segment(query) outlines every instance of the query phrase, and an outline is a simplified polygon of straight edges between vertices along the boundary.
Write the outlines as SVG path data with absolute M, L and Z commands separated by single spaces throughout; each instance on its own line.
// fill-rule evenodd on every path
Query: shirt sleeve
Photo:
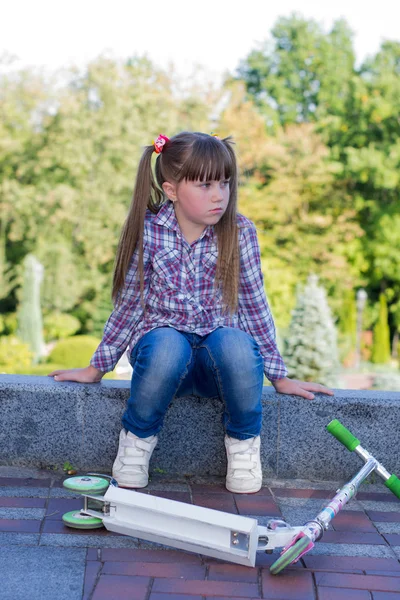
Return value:
M 133 333 L 138 323 L 143 316 L 143 310 L 140 299 L 140 282 L 136 280 L 138 269 L 138 261 L 139 255 L 137 247 L 131 259 L 124 286 L 120 294 L 120 301 L 117 307 L 113 311 L 105 324 L 103 336 L 102 340 L 92 358 L 90 364 L 96 368 L 104 372 L 112 371 L 126 349 L 133 336 Z M 145 238 L 144 245 L 144 286 L 143 295 L 146 300 L 150 285 L 150 278 L 151 262 L 147 244 Z
M 272 315 L 269 307 L 264 288 L 264 280 L 261 268 L 260 250 L 255 226 L 242 228 L 240 277 L 238 315 L 240 328 L 247 332 L 257 343 L 264 361 L 264 373 L 271 382 L 286 377 L 288 372 L 276 344 L 276 331 Z

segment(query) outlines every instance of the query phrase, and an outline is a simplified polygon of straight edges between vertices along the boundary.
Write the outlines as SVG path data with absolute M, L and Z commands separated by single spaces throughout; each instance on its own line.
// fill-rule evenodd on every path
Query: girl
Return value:
M 197 395 L 201 397 L 220 397 L 224 404 L 225 443 L 228 461 L 226 484 L 227 490 L 237 493 L 256 493 L 263 485 L 260 458 L 261 402 L 264 372 L 278 392 L 313 399 L 313 392 L 334 393 L 322 385 L 291 380 L 286 377 L 287 371 L 275 341 L 275 328 L 264 290 L 256 228 L 252 221 L 237 212 L 237 165 L 231 139 L 201 133 L 183 132 L 169 139 L 161 134 L 153 145 L 146 147 L 139 164 L 133 199 L 120 239 L 115 264 L 112 295 L 115 307 L 105 326 L 103 338 L 87 368 L 51 372 L 56 381 L 99 382 L 105 373 L 112 370 L 127 347 L 133 369 L 130 396 L 122 421 L 118 453 L 113 466 L 113 476 L 122 487 L 139 488 L 147 486 L 149 462 L 167 409 L 174 396 Z M 154 179 L 151 163 L 153 152 L 157 154 Z

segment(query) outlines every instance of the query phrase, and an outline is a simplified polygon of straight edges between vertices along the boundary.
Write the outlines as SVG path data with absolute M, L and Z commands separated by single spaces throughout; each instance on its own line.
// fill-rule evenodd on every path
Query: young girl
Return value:
M 226 488 L 235 493 L 256 493 L 263 485 L 260 458 L 261 402 L 264 372 L 278 392 L 313 399 L 313 392 L 334 393 L 321 385 L 290 380 L 275 341 L 275 328 L 264 290 L 256 228 L 252 221 L 237 212 L 237 165 L 231 139 L 201 133 L 183 132 L 169 139 L 161 134 L 152 145 L 146 147 L 139 165 L 132 203 L 120 238 L 115 265 L 112 295 L 115 307 L 105 326 L 103 338 L 87 368 L 51 372 L 56 381 L 99 382 L 106 372 L 111 372 L 127 347 L 133 369 L 130 396 L 122 421 L 118 453 L 113 466 L 113 476 L 122 487 L 139 488 L 147 486 L 149 462 L 167 409 L 173 398 L 188 395 L 203 397 L 220 397 L 224 404 L 225 443 L 228 461 Z M 154 178 L 151 162 L 154 151 L 157 155 Z

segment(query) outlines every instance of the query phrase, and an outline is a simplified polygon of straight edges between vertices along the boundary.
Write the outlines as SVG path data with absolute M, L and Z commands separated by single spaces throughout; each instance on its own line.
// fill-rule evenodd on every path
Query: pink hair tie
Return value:
M 169 138 L 161 134 L 160 134 L 156 140 L 154 142 L 154 151 L 158 154 L 162 152 L 163 150 L 164 145 L 169 141 Z

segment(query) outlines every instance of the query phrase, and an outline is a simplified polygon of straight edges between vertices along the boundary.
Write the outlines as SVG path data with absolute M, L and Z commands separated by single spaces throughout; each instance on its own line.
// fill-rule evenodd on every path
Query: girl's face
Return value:
M 229 179 L 222 180 L 202 181 L 183 181 L 175 185 L 164 183 L 163 188 L 169 198 L 174 201 L 175 212 L 178 222 L 182 231 L 186 238 L 197 239 L 208 225 L 214 225 L 220 220 L 228 205 L 230 192 L 229 187 Z

